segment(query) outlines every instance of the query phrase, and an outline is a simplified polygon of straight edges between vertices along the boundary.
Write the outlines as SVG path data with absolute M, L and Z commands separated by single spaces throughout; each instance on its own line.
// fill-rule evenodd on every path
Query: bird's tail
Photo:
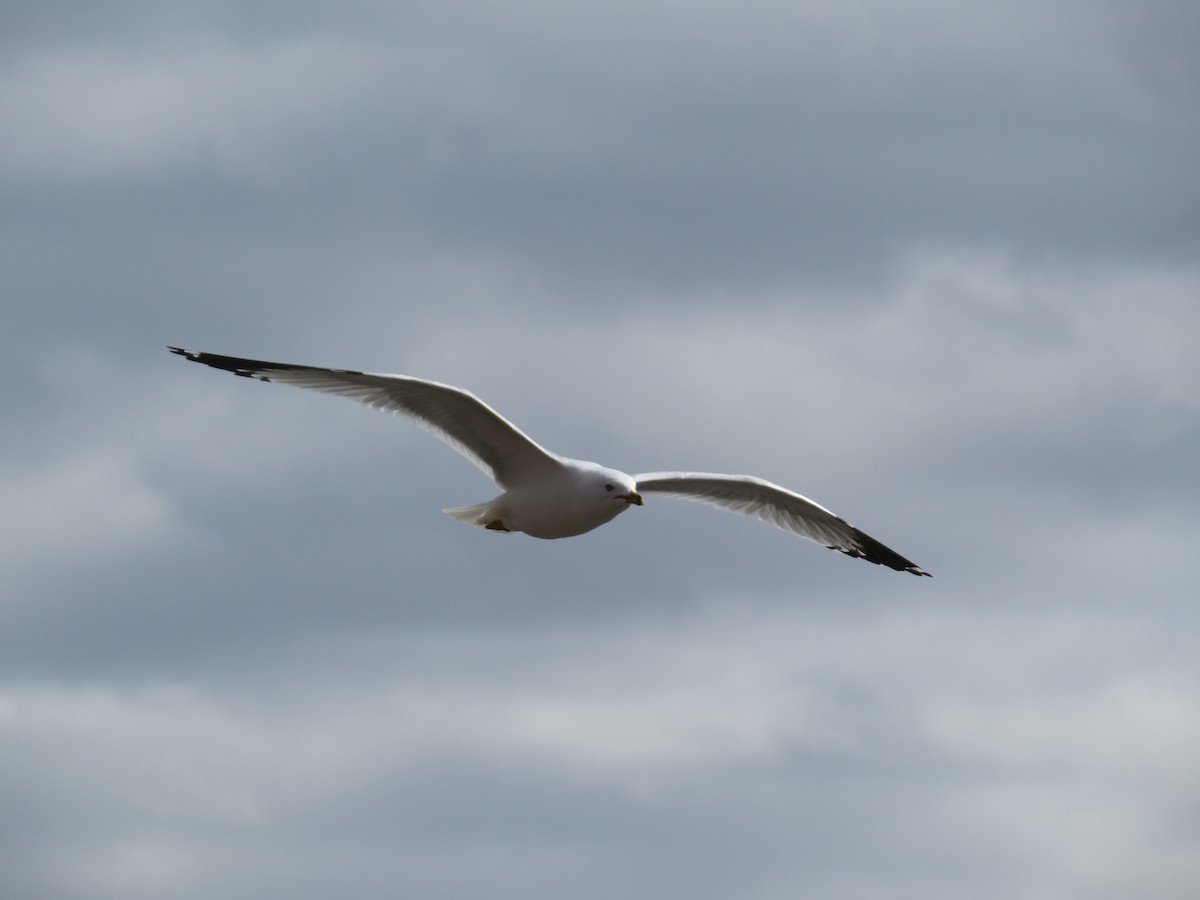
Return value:
M 443 509 L 445 514 L 463 523 L 483 526 L 487 524 L 486 517 L 492 502 L 490 501 L 476 505 Z

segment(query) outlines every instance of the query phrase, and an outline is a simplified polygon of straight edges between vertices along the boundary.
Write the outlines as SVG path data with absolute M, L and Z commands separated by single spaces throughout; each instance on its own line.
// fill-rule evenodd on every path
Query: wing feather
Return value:
M 750 476 L 704 473 L 656 472 L 634 476 L 639 494 L 659 493 L 704 503 L 754 516 L 853 557 L 923 577 L 931 574 L 813 501 L 770 482 Z
M 430 431 L 460 452 L 506 489 L 524 478 L 558 465 L 557 458 L 531 439 L 475 395 L 453 386 L 411 377 L 253 360 L 171 347 L 171 351 L 193 361 L 242 376 L 335 394 L 353 399 L 377 409 L 409 418 Z

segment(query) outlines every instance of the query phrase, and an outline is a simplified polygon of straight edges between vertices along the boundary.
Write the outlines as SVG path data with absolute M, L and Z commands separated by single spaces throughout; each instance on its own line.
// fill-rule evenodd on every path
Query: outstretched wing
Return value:
M 658 493 L 701 502 L 752 515 L 851 556 L 919 576 L 930 574 L 813 501 L 767 481 L 749 476 L 703 473 L 657 472 L 634 476 L 639 494 Z
M 171 351 L 193 361 L 242 376 L 316 390 L 348 397 L 378 409 L 410 418 L 462 453 L 506 489 L 528 476 L 558 465 L 556 458 L 473 394 L 452 386 L 410 377 L 252 360 L 171 347 Z

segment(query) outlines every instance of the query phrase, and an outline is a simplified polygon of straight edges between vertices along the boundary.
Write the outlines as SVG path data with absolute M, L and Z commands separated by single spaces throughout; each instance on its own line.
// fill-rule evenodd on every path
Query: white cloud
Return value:
M 382 632 L 324 642 L 319 666 L 298 669 L 279 654 L 259 682 L 218 678 L 205 685 L 7 687 L 0 696 L 0 720 L 10 773 L 22 784 L 8 815 L 22 815 L 31 797 L 62 827 L 45 838 L 83 864 L 73 877 L 46 857 L 20 867 L 29 884 L 86 875 L 99 896 L 183 892 L 263 858 L 312 846 L 301 865 L 271 876 L 273 885 L 306 896 L 308 883 L 327 884 L 348 854 L 359 861 L 351 883 L 386 871 L 393 886 L 457 882 L 441 863 L 446 854 L 486 859 L 502 845 L 548 879 L 568 879 L 634 851 L 618 823 L 691 820 L 697 827 L 746 829 L 739 840 L 756 846 L 750 861 L 799 887 L 842 882 L 863 867 L 938 894 L 937 886 L 990 879 L 997 897 L 1059 886 L 1069 896 L 1130 885 L 1139 872 L 1195 876 L 1185 837 L 1197 789 L 1190 762 L 1200 748 L 1195 685 L 1153 671 L 1158 628 L 1133 629 L 1101 615 L 1085 621 L 1056 614 L 826 615 L 725 605 L 660 626 L 543 636 L 436 639 Z M 1115 655 L 1148 662 L 1144 675 L 1113 683 L 1097 682 Z M 589 854 L 573 839 L 556 845 L 550 802 L 564 802 Z M 785 834 L 810 834 L 804 873 L 795 871 Z M 336 830 L 338 848 L 321 847 L 322 821 Z M 957 855 L 953 875 L 940 868 L 947 852 Z M 691 874 L 680 881 L 711 897 Z M 840 843 L 851 830 L 859 836 L 856 848 Z
M 166 52 L 87 50 L 52 51 L 11 65 L 0 87 L 0 120 L 5 121 L 6 139 L 0 146 L 0 166 L 16 177 L 84 179 L 134 175 L 160 177 L 179 169 L 215 169 L 229 175 L 269 178 L 280 161 L 281 140 L 315 134 L 333 112 L 379 70 L 380 62 L 364 50 L 330 41 L 310 40 L 253 46 L 213 43 Z
M 82 569 L 116 567 L 180 540 L 184 534 L 173 514 L 171 502 L 163 492 L 145 484 L 135 462 L 88 447 L 86 451 L 57 458 L 34 468 L 0 470 L 0 567 L 4 590 L 18 596 L 31 580 L 54 579 L 60 576 L 75 577 Z

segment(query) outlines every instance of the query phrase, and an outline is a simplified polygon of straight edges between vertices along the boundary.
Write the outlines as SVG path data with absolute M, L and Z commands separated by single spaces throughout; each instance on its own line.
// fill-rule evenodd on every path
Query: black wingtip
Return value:
M 319 372 L 359 376 L 368 374 L 358 370 L 333 369 L 228 356 L 172 346 L 167 346 L 169 351 L 192 361 L 244 377 L 249 377 L 264 381 L 272 381 L 271 374 L 289 372 Z
M 244 377 L 252 377 L 262 380 L 270 380 L 267 376 L 261 373 L 265 370 L 284 370 L 290 368 L 302 368 L 287 365 L 227 356 L 172 346 L 167 346 L 168 350 L 189 360 Z
M 844 549 L 840 551 L 856 558 L 887 567 L 897 571 L 907 572 L 917 576 L 932 577 L 931 573 L 923 569 L 868 535 L 855 528 L 854 532 L 858 546 L 853 549 Z

